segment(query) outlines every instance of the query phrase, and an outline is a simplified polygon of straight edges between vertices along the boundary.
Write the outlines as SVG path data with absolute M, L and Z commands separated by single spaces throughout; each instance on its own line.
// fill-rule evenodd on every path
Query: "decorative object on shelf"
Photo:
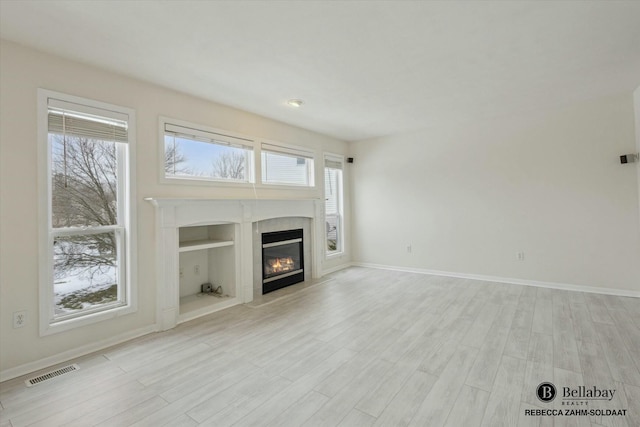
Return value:
M 229 296 L 227 295 L 223 295 L 223 291 L 222 286 L 216 286 L 211 283 L 205 283 L 201 285 L 201 293 L 203 294 L 210 295 L 218 297 Z

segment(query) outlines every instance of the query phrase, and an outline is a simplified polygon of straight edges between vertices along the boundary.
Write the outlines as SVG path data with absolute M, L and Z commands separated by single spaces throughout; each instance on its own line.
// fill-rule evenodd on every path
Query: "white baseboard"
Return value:
M 343 264 L 341 264 L 337 266 L 322 270 L 322 276 L 336 272 L 347 268 L 353 266 L 353 263 L 349 262 Z
M 350 264 L 356 266 L 381 269 L 432 275 L 461 278 L 484 281 L 522 285 L 563 290 L 593 293 L 618 296 L 640 298 L 640 292 L 631 290 L 596 287 L 587 286 L 583 285 L 567 284 L 552 282 L 546 282 L 522 279 L 473 274 L 461 273 L 415 268 L 394 266 L 370 263 L 354 262 Z
M 440 276 L 453 277 L 483 281 L 523 285 L 563 290 L 585 292 L 628 297 L 640 298 L 640 291 L 616 289 L 550 282 L 544 282 L 531 280 L 442 271 L 417 268 L 403 267 L 361 262 L 349 262 L 323 271 L 323 276 L 352 266 L 407 272 Z M 125 333 L 117 336 L 80 347 L 12 368 L 0 371 L 0 383 L 18 377 L 104 349 L 157 331 L 156 325 L 149 326 Z
M 157 331 L 156 325 L 150 325 L 145 327 L 103 340 L 76 348 L 51 356 L 1 371 L 0 372 L 0 382 L 6 381 L 15 378 L 71 360 L 127 341 Z

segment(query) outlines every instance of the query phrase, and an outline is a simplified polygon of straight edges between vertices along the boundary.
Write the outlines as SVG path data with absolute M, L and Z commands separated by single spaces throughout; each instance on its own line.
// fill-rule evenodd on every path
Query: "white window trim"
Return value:
M 137 283 L 136 172 L 135 168 L 136 160 L 136 125 L 135 110 L 84 98 L 39 88 L 37 92 L 38 120 L 38 196 L 39 206 L 38 210 L 39 258 L 39 327 L 40 337 L 69 330 L 125 315 L 137 311 Z M 50 182 L 51 170 L 48 136 L 48 98 L 54 98 L 99 109 L 120 112 L 128 115 L 128 155 L 124 163 L 118 162 L 126 173 L 125 196 L 121 202 L 125 213 L 123 221 L 125 244 L 124 242 L 125 253 L 117 256 L 126 258 L 124 275 L 126 280 L 126 304 L 109 309 L 51 323 L 53 310 L 53 289 L 52 285 L 53 265 L 51 253 L 52 237 L 50 230 L 50 216 L 49 203 L 51 196 Z
M 164 116 L 159 116 L 158 161 L 158 165 L 159 183 L 164 184 L 193 185 L 215 186 L 241 188 L 253 188 L 257 180 L 256 166 L 256 149 L 255 138 L 238 133 L 172 118 Z M 248 171 L 250 178 L 248 182 L 242 181 L 236 181 L 206 177 L 167 177 L 165 173 L 165 143 L 164 139 L 165 135 L 165 124 L 190 128 L 204 132 L 215 134 L 220 141 L 228 142 L 233 144 L 241 142 L 242 144 L 252 148 L 253 157 L 252 160 L 252 168 Z
M 323 183 L 322 194 L 324 199 L 326 192 L 324 185 L 325 163 L 325 159 L 337 161 L 342 164 L 342 173 L 340 197 L 339 203 L 341 223 L 339 239 L 341 243 L 340 250 L 331 252 L 327 251 L 327 233 L 324 233 L 324 248 L 325 260 L 342 257 L 346 253 L 345 243 L 345 224 L 344 201 L 345 160 L 344 156 L 332 153 L 325 152 L 323 156 L 323 163 L 322 167 Z M 326 203 L 323 207 L 323 214 L 326 219 Z
M 313 148 L 288 144 L 264 139 L 223 129 L 208 126 L 165 116 L 159 116 L 158 131 L 158 179 L 160 184 L 238 188 L 274 190 L 311 191 L 315 192 L 317 188 L 317 157 L 316 152 Z M 240 142 L 244 145 L 252 147 L 253 152 L 251 178 L 251 182 L 242 182 L 212 178 L 188 177 L 166 177 L 164 169 L 164 160 L 165 144 L 164 140 L 166 124 L 180 126 L 218 135 L 221 141 L 236 143 Z M 309 174 L 309 181 L 311 185 L 306 185 L 286 183 L 262 182 L 262 144 L 281 148 L 291 154 L 298 153 L 313 161 L 313 167 Z

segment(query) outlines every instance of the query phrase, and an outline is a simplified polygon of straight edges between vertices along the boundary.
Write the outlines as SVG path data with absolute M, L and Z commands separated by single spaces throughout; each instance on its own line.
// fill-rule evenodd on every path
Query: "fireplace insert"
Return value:
M 303 233 L 302 229 L 291 230 L 265 233 L 262 234 L 262 262 L 263 294 L 265 294 L 290 285 L 304 281 Z

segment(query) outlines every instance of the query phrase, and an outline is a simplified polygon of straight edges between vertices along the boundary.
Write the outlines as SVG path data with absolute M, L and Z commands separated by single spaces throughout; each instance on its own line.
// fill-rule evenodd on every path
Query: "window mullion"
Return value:
M 109 226 L 85 227 L 87 228 L 81 227 L 55 228 L 51 230 L 51 235 L 55 237 L 58 236 L 71 236 L 90 235 L 106 233 L 121 230 L 125 228 L 120 225 L 107 225 Z

